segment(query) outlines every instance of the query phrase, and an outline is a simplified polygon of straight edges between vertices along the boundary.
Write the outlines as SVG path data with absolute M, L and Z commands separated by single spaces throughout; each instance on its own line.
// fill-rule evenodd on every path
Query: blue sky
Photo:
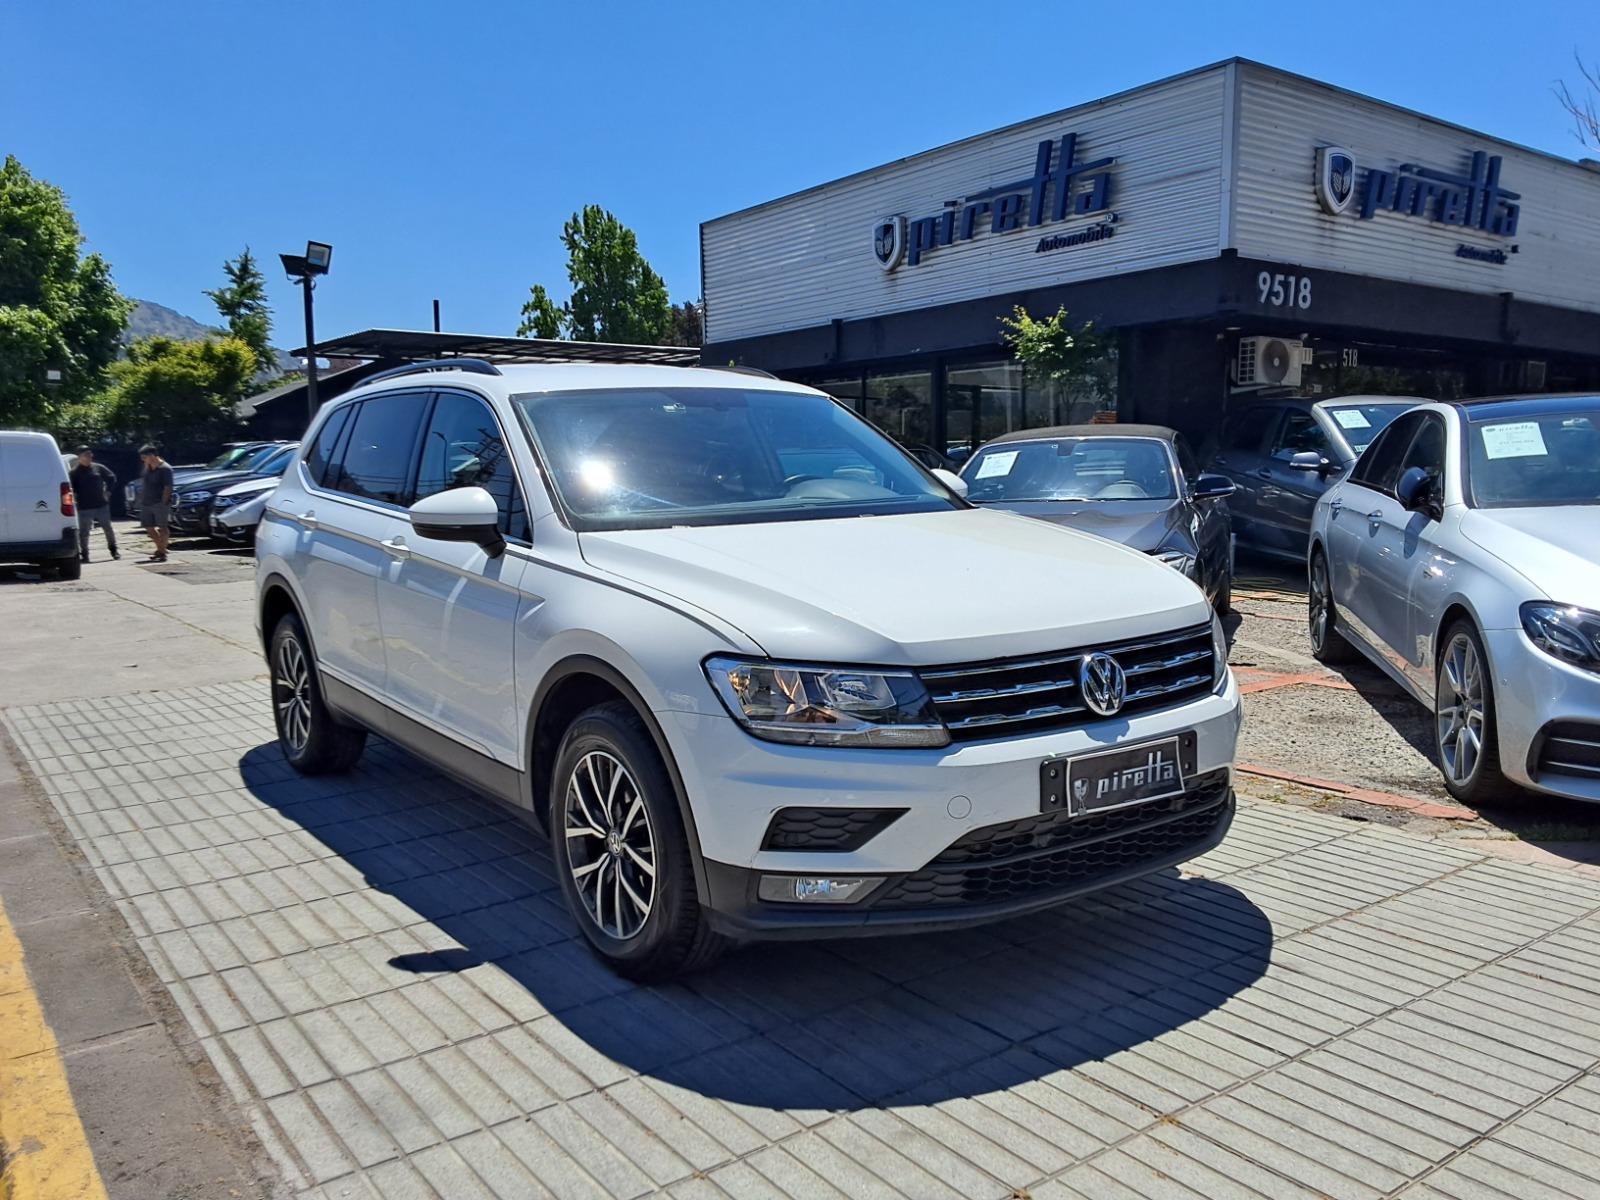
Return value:
M 1590 2 L 1276 3 L 971 4 L 938 0 L 829 3 L 609 3 L 373 2 L 0 0 L 0 149 L 67 190 L 91 247 L 108 255 L 123 291 L 213 320 L 203 289 L 218 283 L 221 262 L 247 243 L 266 260 L 313 237 L 335 244 L 334 271 L 317 293 L 320 335 L 373 326 L 427 327 L 438 296 L 447 329 L 511 334 L 531 282 L 567 292 L 559 224 L 586 201 L 607 205 L 638 232 L 642 248 L 679 300 L 699 295 L 699 221 L 990 128 L 1056 110 L 1237 53 L 1565 156 L 1583 153 L 1550 90 L 1558 78 L 1576 79 L 1573 49 L 1600 60 L 1600 4 Z M 275 269 L 269 274 L 282 346 L 299 345 L 298 294 Z

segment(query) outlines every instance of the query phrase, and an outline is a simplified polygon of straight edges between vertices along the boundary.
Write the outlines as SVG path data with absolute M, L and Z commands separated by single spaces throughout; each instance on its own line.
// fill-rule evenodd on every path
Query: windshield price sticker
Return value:
M 1011 471 L 1019 454 L 1018 451 L 992 453 L 987 456 L 979 463 L 976 473 L 977 480 L 1008 475 Z
M 1546 456 L 1548 452 L 1538 422 L 1529 421 L 1486 426 L 1480 431 L 1487 456 L 1490 460 L 1508 458 Z
M 1347 430 L 1371 428 L 1371 421 L 1358 409 L 1338 409 L 1333 412 L 1334 418 L 1341 427 Z

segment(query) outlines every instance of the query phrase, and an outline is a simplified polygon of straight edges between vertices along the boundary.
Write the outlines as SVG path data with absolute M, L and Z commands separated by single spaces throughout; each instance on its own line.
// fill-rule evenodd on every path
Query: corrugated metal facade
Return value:
M 1043 286 L 1215 257 L 1221 245 L 1224 141 L 1228 67 L 1223 65 L 965 141 L 702 225 L 703 285 L 707 308 L 707 341 L 712 343 Z M 1113 155 L 1111 209 L 1117 214 L 1116 235 L 1108 240 L 1037 254 L 1039 237 L 1085 229 L 1099 219 L 1092 214 L 1003 234 L 990 233 L 931 252 L 922 262 L 885 273 L 872 254 L 872 225 L 885 215 L 934 216 L 948 202 L 1031 175 L 1039 142 L 1075 132 L 1080 162 Z
M 1234 244 L 1242 256 L 1476 292 L 1514 292 L 1520 299 L 1600 312 L 1600 174 L 1297 77 L 1242 62 L 1239 71 L 1239 119 L 1235 149 Z M 1522 196 L 1517 236 L 1508 239 L 1383 210 L 1363 221 L 1353 209 L 1337 216 L 1324 212 L 1315 197 L 1313 164 L 1318 147 L 1333 145 L 1352 152 L 1362 176 L 1368 166 L 1391 170 L 1403 162 L 1463 173 L 1473 150 L 1504 157 L 1500 185 Z M 1520 248 L 1502 265 L 1456 257 L 1460 243 L 1486 250 Z

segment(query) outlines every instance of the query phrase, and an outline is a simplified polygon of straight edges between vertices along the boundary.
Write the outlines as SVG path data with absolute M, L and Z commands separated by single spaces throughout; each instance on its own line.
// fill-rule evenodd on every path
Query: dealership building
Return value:
M 1235 59 L 909 157 L 704 223 L 701 230 L 706 362 L 742 362 L 830 390 L 906 443 L 961 456 L 975 444 L 1012 429 L 1079 420 L 1149 421 L 1175 426 L 1203 445 L 1214 442 L 1225 409 L 1247 395 L 1387 393 L 1446 398 L 1502 392 L 1600 389 L 1600 163 L 1561 159 L 1258 63 Z M 1105 333 L 1115 356 L 1098 375 L 1063 385 L 1026 379 L 1001 338 L 1001 320 L 1019 306 L 1040 317 L 1062 308 Z

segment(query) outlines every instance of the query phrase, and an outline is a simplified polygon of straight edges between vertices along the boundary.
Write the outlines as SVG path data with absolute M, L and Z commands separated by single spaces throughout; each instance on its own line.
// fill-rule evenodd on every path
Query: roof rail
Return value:
M 407 364 L 377 372 L 362 381 L 362 386 L 384 379 L 413 373 L 450 370 L 457 370 L 470 373 L 499 376 L 503 373 L 490 362 L 477 358 L 454 358 L 450 359 L 430 360 Z
M 762 369 L 744 365 L 732 363 L 728 364 L 695 364 L 713 369 L 733 372 L 772 379 L 779 379 L 772 373 Z

